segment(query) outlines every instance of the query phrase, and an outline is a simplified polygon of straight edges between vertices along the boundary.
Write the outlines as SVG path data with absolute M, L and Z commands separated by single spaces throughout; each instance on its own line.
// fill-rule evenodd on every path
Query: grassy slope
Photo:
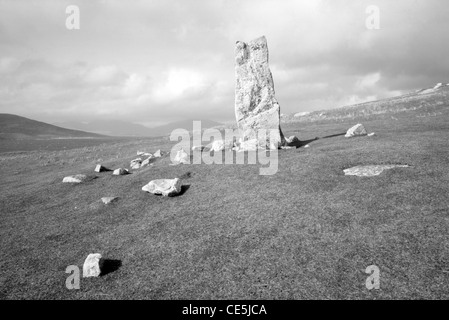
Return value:
M 202 299 L 221 298 L 316 299 L 449 298 L 449 208 L 448 134 L 449 130 L 449 105 L 438 105 L 438 116 L 422 116 L 420 109 L 389 116 L 383 115 L 352 119 L 294 124 L 284 127 L 285 135 L 296 134 L 303 140 L 341 133 L 357 122 L 363 122 L 369 131 L 375 131 L 378 136 L 350 139 L 339 136 L 310 142 L 310 147 L 279 152 L 279 173 L 273 176 L 258 176 L 258 165 L 193 165 L 171 166 L 167 157 L 152 166 L 123 177 L 113 177 L 109 172 L 97 174 L 98 178 L 84 185 L 61 184 L 63 176 L 78 173 L 92 173 L 97 160 L 110 167 L 127 166 L 137 150 L 156 151 L 159 147 L 168 152 L 173 144 L 165 139 L 153 139 L 59 152 L 37 152 L 3 155 L 0 162 L 2 191 L 0 195 L 1 261 L 0 298 L 118 299 L 122 298 L 171 299 L 185 298 Z M 88 253 L 101 252 L 105 258 L 121 260 L 122 267 L 100 278 L 81 279 L 81 290 L 70 291 L 65 288 L 65 267 L 74 264 L 81 267 Z M 191 176 L 183 182 L 191 187 L 180 197 L 164 198 L 144 193 L 140 188 L 152 179 L 177 177 L 191 172 Z M 414 167 L 388 171 L 375 178 L 344 177 L 342 170 L 356 164 L 406 163 Z M 365 267 L 376 264 L 381 271 L 381 290 L 368 291 L 365 287 Z M 103 205 L 99 199 L 104 196 L 120 196 L 120 201 L 108 206 Z
M 51 138 L 58 138 L 62 137 L 71 138 L 73 137 L 78 138 L 88 138 L 95 137 L 100 138 L 104 136 L 98 134 L 75 130 L 67 129 L 19 116 L 10 114 L 0 114 L 0 139 L 33 139 L 40 138 L 44 139 Z

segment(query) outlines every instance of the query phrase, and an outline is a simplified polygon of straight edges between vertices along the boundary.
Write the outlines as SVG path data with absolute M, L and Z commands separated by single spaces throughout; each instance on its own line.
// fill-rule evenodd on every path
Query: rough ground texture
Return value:
M 248 43 L 238 41 L 236 44 L 235 53 L 236 92 L 235 93 L 235 112 L 238 125 L 244 140 L 259 139 L 261 145 L 272 149 L 280 147 L 284 142 L 284 138 L 280 126 L 280 107 L 275 97 L 274 85 L 272 76 L 268 62 L 268 51 L 267 42 L 265 37 L 260 37 Z M 272 142 L 267 143 L 266 138 L 258 136 L 258 129 L 266 129 L 273 130 Z
M 138 150 L 170 150 L 174 143 L 165 138 L 112 142 L 73 150 L 12 152 L 0 154 L 0 177 L 2 188 L 0 195 L 0 299 L 269 299 L 449 299 L 449 151 L 447 138 L 449 130 L 449 104 L 436 96 L 434 101 L 423 95 L 423 107 L 413 110 L 343 119 L 300 123 L 282 127 L 286 135 L 297 135 L 311 147 L 279 151 L 279 170 L 274 176 L 259 176 L 259 165 L 186 165 L 172 166 L 168 156 L 164 156 L 154 163 L 124 176 L 113 176 L 111 172 L 97 173 L 98 178 L 83 184 L 64 184 L 61 178 L 77 173 L 90 174 L 97 163 L 113 168 L 127 167 Z M 76 265 L 81 268 L 87 255 L 94 252 L 113 262 L 109 272 L 100 277 L 82 278 L 79 290 L 68 290 L 65 286 L 67 265 Z M 185 188 L 179 196 L 171 198 L 153 195 L 141 191 L 141 187 L 153 179 L 181 177 Z M 357 165 L 408 164 L 410 168 L 388 170 L 377 177 L 367 178 L 345 176 L 343 170 Z M 347 129 L 358 123 L 364 123 L 377 136 L 352 139 L 343 138 Z M 380 290 L 367 290 L 365 269 L 373 264 L 380 268 Z M 106 206 L 100 201 L 106 195 L 116 195 L 121 200 Z

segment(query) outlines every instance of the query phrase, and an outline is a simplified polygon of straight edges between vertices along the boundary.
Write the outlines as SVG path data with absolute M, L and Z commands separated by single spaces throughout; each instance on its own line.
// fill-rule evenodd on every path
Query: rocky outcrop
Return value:
M 262 147 L 273 149 L 278 148 L 284 144 L 285 140 L 280 127 L 280 107 L 275 97 L 274 85 L 272 76 L 268 62 L 268 50 L 266 38 L 264 36 L 247 43 L 237 41 L 235 49 L 235 72 L 236 78 L 235 101 L 235 112 L 237 123 L 242 135 L 243 140 L 249 140 L 257 138 Z M 273 130 L 274 138 L 268 142 L 269 133 L 261 134 L 261 129 L 268 130 Z

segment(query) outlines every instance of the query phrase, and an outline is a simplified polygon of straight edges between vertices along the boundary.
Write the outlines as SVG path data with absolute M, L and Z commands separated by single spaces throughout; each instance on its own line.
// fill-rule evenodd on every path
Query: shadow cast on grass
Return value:
M 190 185 L 183 185 L 181 188 L 181 190 L 179 194 L 176 196 L 182 196 L 190 187 Z
M 335 137 L 342 136 L 346 135 L 346 132 L 342 133 L 326 136 L 319 139 L 322 139 L 332 138 Z
M 121 260 L 107 259 L 102 259 L 100 268 L 101 272 L 100 276 L 104 276 L 117 270 L 122 266 L 122 264 Z

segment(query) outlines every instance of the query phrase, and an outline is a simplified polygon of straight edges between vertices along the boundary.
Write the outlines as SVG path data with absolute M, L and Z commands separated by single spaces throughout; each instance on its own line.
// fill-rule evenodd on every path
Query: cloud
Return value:
M 161 123 L 184 118 L 209 118 L 220 121 L 234 119 L 234 45 L 236 40 L 247 41 L 262 35 L 267 36 L 270 53 L 270 65 L 274 79 L 276 94 L 283 114 L 337 107 L 346 104 L 381 98 L 432 85 L 437 82 L 448 82 L 449 66 L 449 33 L 449 8 L 444 0 L 389 1 L 345 0 L 298 0 L 198 1 L 194 3 L 179 0 L 157 1 L 135 1 L 132 6 L 120 1 L 19 1 L 5 0 L 0 11 L 0 112 L 15 113 L 48 121 L 62 121 L 75 118 L 87 120 L 97 117 L 118 118 L 141 123 Z M 80 30 L 66 30 L 65 25 L 65 9 L 70 3 L 80 6 Z M 380 8 L 380 30 L 367 30 L 366 25 L 366 7 L 373 4 Z

